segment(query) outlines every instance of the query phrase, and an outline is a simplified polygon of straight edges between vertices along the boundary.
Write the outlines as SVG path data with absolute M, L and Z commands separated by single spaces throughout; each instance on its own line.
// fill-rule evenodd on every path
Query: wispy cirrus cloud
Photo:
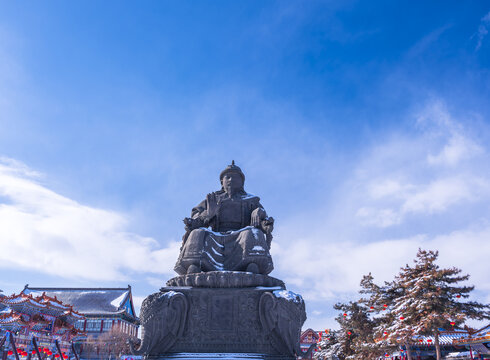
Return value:
M 488 30 L 490 26 L 490 12 L 488 12 L 481 20 L 479 25 L 478 30 L 474 35 L 475 36 L 477 40 L 477 44 L 475 50 L 479 50 L 481 47 L 484 39 L 488 34 Z
M 402 140 L 406 153 L 398 153 L 397 145 L 388 143 L 382 146 L 374 152 L 375 156 L 390 159 L 391 163 L 400 165 L 392 168 L 388 165 L 373 175 L 369 168 L 377 161 L 368 160 L 362 173 L 371 174 L 361 179 L 365 195 L 356 214 L 362 224 L 371 226 L 388 227 L 399 224 L 412 215 L 426 215 L 442 213 L 459 205 L 482 201 L 490 196 L 490 182 L 488 178 L 488 170 L 484 165 L 489 159 L 488 153 L 458 121 L 453 118 L 441 101 L 434 101 L 418 114 L 416 122 L 421 129 L 418 138 Z
M 173 264 L 178 253 L 179 242 L 169 241 L 166 248 L 160 247 L 157 241 L 128 231 L 128 220 L 125 215 L 114 211 L 87 206 L 54 192 L 41 182 L 42 176 L 19 161 L 3 157 L 0 161 L 0 238 L 2 244 L 0 254 L 0 267 L 13 268 L 60 276 L 70 279 L 107 280 L 115 281 L 131 278 L 136 273 L 171 274 Z
M 487 255 L 490 251 L 490 210 L 487 205 L 490 201 L 490 150 L 480 130 L 467 119 L 463 121 L 448 110 L 443 101 L 432 101 L 412 118 L 412 131 L 406 134 L 398 132 L 387 134 L 371 146 L 363 149 L 350 174 L 345 174 L 345 182 L 339 185 L 336 195 L 325 209 L 317 209 L 308 230 L 299 237 L 293 238 L 288 234 L 293 233 L 294 221 L 289 225 L 278 226 L 277 243 L 273 243 L 273 253 L 278 272 L 290 286 L 301 290 L 308 301 L 310 311 L 326 310 L 309 321 L 310 326 L 321 328 L 326 324 L 335 327 L 334 313 L 330 306 L 335 302 L 352 300 L 356 295 L 362 275 L 371 272 L 377 281 L 390 280 L 404 264 L 411 262 L 419 248 L 439 250 L 441 266 L 455 266 L 472 275 L 470 281 L 482 293 L 490 291 L 490 284 L 485 276 Z

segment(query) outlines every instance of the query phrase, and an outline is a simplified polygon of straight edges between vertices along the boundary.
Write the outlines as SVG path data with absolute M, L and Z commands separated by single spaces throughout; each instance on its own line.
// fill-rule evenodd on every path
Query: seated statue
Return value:
M 192 210 L 191 217 L 184 219 L 186 232 L 184 236 L 179 258 L 175 266 L 175 271 L 180 275 L 193 273 L 213 271 L 244 271 L 268 275 L 273 269 L 273 263 L 269 252 L 271 243 L 274 219 L 267 216 L 266 212 L 260 203 L 259 197 L 244 192 L 244 184 L 245 176 L 239 167 L 233 163 L 227 167 L 220 173 L 221 190 L 208 194 L 204 200 Z

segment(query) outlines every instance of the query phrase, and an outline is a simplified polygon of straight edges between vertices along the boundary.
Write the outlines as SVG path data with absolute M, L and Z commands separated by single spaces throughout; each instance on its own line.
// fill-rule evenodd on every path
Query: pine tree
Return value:
M 384 286 L 376 286 L 371 275 L 365 276 L 361 282 L 362 293 L 370 295 L 368 299 L 363 299 L 362 302 L 368 305 L 379 314 L 380 323 L 374 329 L 375 337 L 394 344 L 401 344 L 406 347 L 408 359 L 411 360 L 410 348 L 413 343 L 415 335 L 434 335 L 437 359 L 441 359 L 439 340 L 439 328 L 446 328 L 460 325 L 468 319 L 490 319 L 489 306 L 472 301 L 465 302 L 460 300 L 468 297 L 474 286 L 455 286 L 459 282 L 468 280 L 470 275 L 459 275 L 462 271 L 456 268 L 442 269 L 434 263 L 438 256 L 438 251 L 427 251 L 419 249 L 413 267 L 405 265 L 392 283 L 385 282 Z
M 335 354 L 339 359 L 343 360 L 366 359 L 364 360 L 375 359 L 384 353 L 383 349 L 377 346 L 373 346 L 373 339 L 372 335 L 375 322 L 370 318 L 368 309 L 360 303 L 354 302 L 350 302 L 346 304 L 340 303 L 334 305 L 334 309 L 338 310 L 342 313 L 335 319 L 340 325 L 340 330 L 335 333 L 335 347 L 331 342 L 326 344 L 329 349 L 335 349 Z
M 341 349 L 341 345 L 338 338 L 338 331 L 334 331 L 330 330 L 326 336 L 322 338 L 322 341 L 317 344 L 318 350 L 314 355 L 314 359 L 321 360 L 331 360 L 344 359 L 345 357 Z

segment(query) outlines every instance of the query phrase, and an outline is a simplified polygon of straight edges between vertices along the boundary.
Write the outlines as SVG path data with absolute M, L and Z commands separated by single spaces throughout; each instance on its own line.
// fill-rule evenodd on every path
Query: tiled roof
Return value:
M 42 288 L 26 286 L 23 291 L 24 294 L 31 294 L 34 296 L 38 296 L 44 293 L 50 297 L 54 297 L 63 303 L 71 305 L 78 312 L 85 315 L 112 315 L 127 312 L 123 306 L 131 292 L 129 285 L 128 288 Z
M 439 343 L 442 345 L 452 345 L 454 340 L 457 340 L 469 334 L 463 330 L 456 330 L 454 331 L 446 331 L 442 332 L 439 336 Z M 416 339 L 419 344 L 428 345 L 435 345 L 435 340 L 434 336 L 417 336 Z
M 476 343 L 489 342 L 490 340 L 490 324 L 488 324 L 488 325 L 480 329 L 474 333 L 472 333 L 471 337 L 466 334 L 467 335 L 463 338 L 459 339 L 454 343 L 461 344 L 469 344 Z
M 9 313 L 0 315 L 0 324 L 4 325 L 7 324 L 13 323 L 17 323 L 23 326 L 27 326 L 27 323 L 23 320 L 21 315 L 13 312 L 11 312 Z

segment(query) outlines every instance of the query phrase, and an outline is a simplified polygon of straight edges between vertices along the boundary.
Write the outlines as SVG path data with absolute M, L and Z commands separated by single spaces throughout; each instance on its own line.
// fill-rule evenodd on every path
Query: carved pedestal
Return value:
M 180 276 L 168 281 L 166 287 L 146 298 L 142 305 L 141 318 L 143 329 L 143 337 L 141 346 L 138 352 L 146 355 L 150 358 L 168 359 L 187 358 L 207 358 L 224 359 L 233 354 L 233 358 L 266 359 L 295 359 L 295 355 L 305 355 L 300 353 L 299 338 L 302 325 L 306 319 L 304 300 L 298 295 L 286 290 L 282 281 L 268 276 L 248 273 L 222 272 L 212 272 Z

